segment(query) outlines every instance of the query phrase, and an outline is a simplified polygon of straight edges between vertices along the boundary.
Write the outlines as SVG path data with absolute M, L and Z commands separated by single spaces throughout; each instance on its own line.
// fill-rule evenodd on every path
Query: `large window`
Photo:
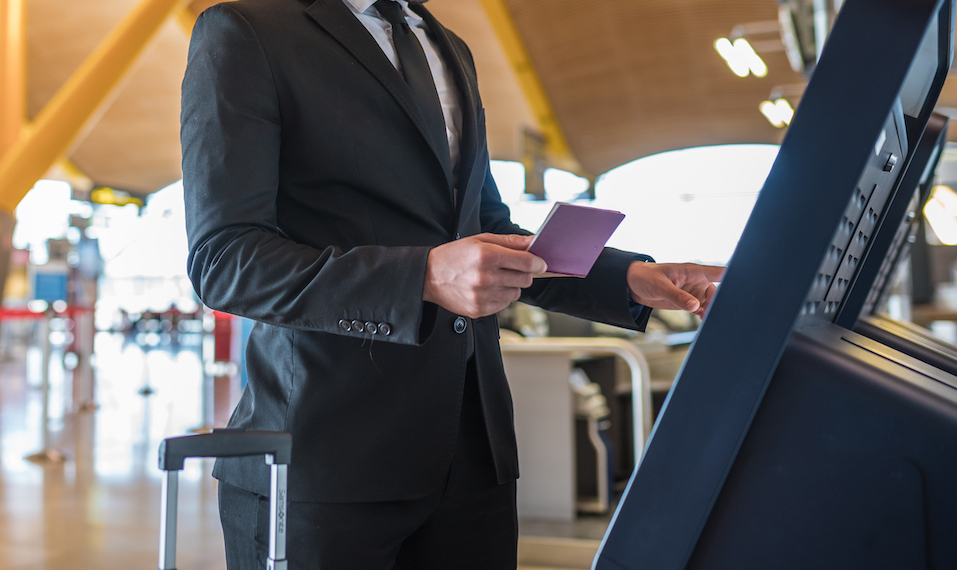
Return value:
M 608 243 L 612 246 L 648 254 L 662 262 L 696 261 L 705 263 L 726 264 L 731 256 L 778 151 L 775 145 L 727 145 L 695 148 L 659 154 L 634 161 L 606 173 L 597 180 L 595 201 L 575 200 L 587 187 L 587 181 L 567 173 L 552 170 L 546 173 L 546 201 L 531 200 L 523 194 L 524 171 L 518 163 L 493 162 L 492 170 L 505 202 L 511 207 L 514 222 L 532 231 L 537 229 L 555 201 L 571 201 L 624 212 L 627 217 Z

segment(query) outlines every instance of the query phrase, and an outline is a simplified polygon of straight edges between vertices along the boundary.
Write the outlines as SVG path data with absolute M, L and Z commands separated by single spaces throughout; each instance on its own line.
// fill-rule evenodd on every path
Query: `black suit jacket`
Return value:
M 499 481 L 518 477 L 511 402 L 502 364 L 496 316 L 469 320 L 464 332 L 455 331 L 456 315 L 422 300 L 426 262 L 431 247 L 481 232 L 518 233 L 489 173 L 484 120 L 472 58 L 465 44 L 418 6 L 457 81 L 464 117 L 456 201 L 452 170 L 433 150 L 408 87 L 373 39 L 341 0 L 241 0 L 208 8 L 195 25 L 183 87 L 182 137 L 189 248 L 189 275 L 200 298 L 212 308 L 257 320 L 246 349 L 249 382 L 229 425 L 239 428 L 291 431 L 294 445 L 290 476 L 290 499 L 312 501 L 380 501 L 421 497 L 438 488 L 451 464 L 468 354 L 473 345 L 483 408 Z M 625 327 L 641 328 L 649 312 L 627 300 L 625 274 L 629 262 L 647 257 L 607 249 L 587 279 L 540 279 L 522 295 L 525 302 Z M 214 471 L 221 480 L 264 495 L 269 477 L 261 458 L 221 460 Z

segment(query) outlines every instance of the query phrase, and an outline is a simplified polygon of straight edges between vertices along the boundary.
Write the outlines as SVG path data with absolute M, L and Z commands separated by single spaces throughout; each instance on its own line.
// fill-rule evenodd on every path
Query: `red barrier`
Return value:
M 228 362 L 232 361 L 232 328 L 234 317 L 230 314 L 219 312 L 214 312 L 215 323 L 213 332 L 214 344 L 214 361 L 219 362 Z
M 36 312 L 26 308 L 0 308 L 0 321 L 12 319 L 41 319 L 46 316 L 47 311 Z M 72 317 L 78 314 L 92 312 L 94 308 L 88 307 L 70 306 L 61 311 L 57 311 L 52 309 L 55 317 Z

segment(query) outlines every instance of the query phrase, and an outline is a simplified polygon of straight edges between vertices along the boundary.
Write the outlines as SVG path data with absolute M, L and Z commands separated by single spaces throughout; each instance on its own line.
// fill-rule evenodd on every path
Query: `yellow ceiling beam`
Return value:
M 27 124 L 27 37 L 26 0 L 0 0 L 0 157 L 14 146 Z M 92 184 L 90 180 L 78 167 L 65 157 L 61 157 L 53 168 L 73 186 L 88 191 Z
M 25 0 L 0 0 L 0 156 L 13 146 L 20 135 L 26 120 L 26 29 Z
M 530 106 L 538 122 L 538 127 L 545 139 L 548 159 L 554 166 L 577 173 L 583 173 L 583 169 L 572 153 L 565 137 L 557 121 L 552 107 L 511 15 L 504 0 L 481 0 L 483 5 L 509 61 L 517 76 L 521 87 Z
M 79 179 L 86 178 L 89 180 L 85 173 L 74 163 L 68 158 L 62 157 L 56 161 L 55 166 L 61 170 L 65 176 Z
M 75 198 L 82 199 L 91 191 L 94 185 L 93 182 L 86 173 L 68 158 L 62 157 L 43 175 L 58 180 L 63 180 L 70 184 Z
M 191 37 L 193 28 L 197 20 L 198 16 L 189 5 L 185 5 L 176 12 L 176 18 L 179 24 L 186 34 L 187 38 Z
M 63 155 L 91 117 L 126 74 L 165 21 L 181 6 L 182 0 L 142 0 L 83 63 L 36 117 L 32 125 L 26 128 L 15 144 L 0 160 L 0 210 L 12 213 L 20 201 L 49 168 Z

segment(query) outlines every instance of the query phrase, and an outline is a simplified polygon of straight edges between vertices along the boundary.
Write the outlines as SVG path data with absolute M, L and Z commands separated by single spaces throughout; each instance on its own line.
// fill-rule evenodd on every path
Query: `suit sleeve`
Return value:
M 422 343 L 423 302 L 421 298 L 429 247 L 358 246 L 344 250 L 333 244 L 318 249 L 286 238 L 277 223 L 276 198 L 281 189 L 279 166 L 282 143 L 280 104 L 268 59 L 253 27 L 237 9 L 226 4 L 207 9 L 194 26 L 182 96 L 181 132 L 189 250 L 188 274 L 199 297 L 208 307 L 280 326 L 367 338 L 373 336 L 366 331 L 344 330 L 343 324 L 355 321 L 387 325 L 377 327 L 375 339 L 406 344 Z
M 652 309 L 631 300 L 628 290 L 626 277 L 628 268 L 634 261 L 649 262 L 654 260 L 649 256 L 605 247 L 586 278 L 548 278 L 536 279 L 532 286 L 523 291 L 520 301 L 546 309 L 629 329 L 644 331 Z M 502 201 L 491 173 L 487 170 L 481 203 L 481 221 L 483 232 L 531 234 L 510 221 L 510 210 Z

